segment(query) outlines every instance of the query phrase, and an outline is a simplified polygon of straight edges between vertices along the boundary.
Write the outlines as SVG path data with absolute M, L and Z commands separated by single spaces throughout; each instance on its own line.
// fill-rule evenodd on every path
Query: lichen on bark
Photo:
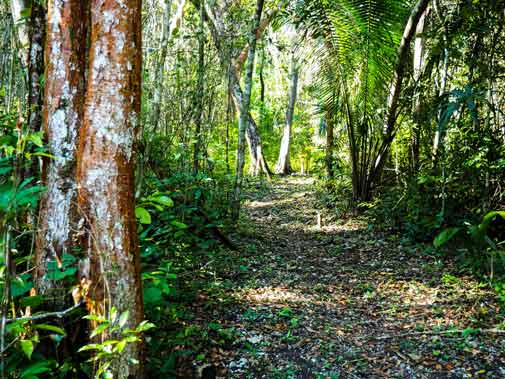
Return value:
M 143 320 L 143 313 L 139 258 L 134 209 L 134 168 L 133 149 L 140 109 L 140 78 L 141 56 L 140 25 L 140 0 L 92 0 L 91 8 L 90 53 L 88 67 L 88 77 L 83 128 L 80 136 L 78 174 L 79 207 L 83 214 L 88 236 L 85 248 L 90 259 L 90 286 L 87 301 L 88 310 L 92 313 L 107 316 L 113 306 L 120 313 L 128 310 L 131 316 L 125 327 L 133 328 Z M 141 365 L 132 365 L 132 360 L 141 361 L 140 344 L 130 344 L 114 363 L 114 370 L 118 378 L 139 378 L 143 375 Z M 118 338 L 104 333 L 101 338 Z
M 48 267 L 51 262 L 61 263 L 63 253 L 71 253 L 78 218 L 77 211 L 76 158 L 79 130 L 82 122 L 85 81 L 85 53 L 87 27 L 85 2 L 77 0 L 49 0 L 47 6 L 47 25 L 45 51 L 46 70 L 45 75 L 46 79 L 42 125 L 52 157 L 44 160 L 43 169 L 43 183 L 48 187 L 41 203 L 39 229 L 36 242 L 35 270 L 35 284 L 40 294 L 48 294 L 56 290 L 55 296 L 64 296 L 60 293 L 61 285 L 50 278 Z

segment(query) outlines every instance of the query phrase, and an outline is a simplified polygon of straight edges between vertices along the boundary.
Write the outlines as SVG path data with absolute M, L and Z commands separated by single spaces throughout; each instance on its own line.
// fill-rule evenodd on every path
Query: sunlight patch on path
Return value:
M 282 304 L 287 302 L 306 303 L 315 301 L 313 297 L 296 290 L 283 287 L 262 287 L 255 289 L 247 289 L 239 292 L 238 295 L 241 300 L 245 300 L 252 303 L 277 303 Z

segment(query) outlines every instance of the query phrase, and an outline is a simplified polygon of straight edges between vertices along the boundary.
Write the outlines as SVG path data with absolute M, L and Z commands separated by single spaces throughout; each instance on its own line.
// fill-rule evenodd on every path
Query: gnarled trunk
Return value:
M 93 314 L 108 317 L 113 306 L 119 314 L 128 311 L 130 316 L 124 327 L 133 329 L 143 318 L 143 307 L 140 274 L 140 265 L 134 208 L 134 141 L 140 114 L 141 44 L 141 0 L 124 0 L 120 2 L 101 0 L 91 0 L 91 22 L 89 68 L 83 129 L 80 136 L 78 177 L 79 191 L 78 200 L 88 234 L 85 247 L 90 260 L 89 291 L 87 301 L 88 310 Z M 143 378 L 142 365 L 132 365 L 133 360 L 141 361 L 141 347 L 137 342 L 128 345 L 120 356 L 113 363 L 115 378 Z M 114 338 L 118 339 L 121 335 L 108 335 L 104 332 L 101 339 Z
M 205 12 L 209 23 L 209 27 L 215 45 L 218 52 L 222 67 L 228 69 L 229 73 L 230 86 L 235 106 L 240 111 L 240 105 L 242 101 L 243 93 L 240 83 L 239 74 L 237 68 L 237 62 L 241 62 L 242 58 L 235 60 L 231 59 L 222 45 L 222 41 L 224 32 L 224 26 L 222 22 L 215 13 L 214 9 L 206 1 L 205 6 Z M 250 157 L 250 173 L 255 176 L 263 172 L 270 178 L 271 172 L 265 159 L 263 153 L 261 138 L 256 123 L 249 112 L 247 116 L 248 120 L 246 131 L 246 140 L 248 144 Z M 245 58 L 249 53 L 249 44 L 244 49 L 240 56 Z M 261 23 L 255 38 L 259 38 L 258 32 L 265 31 Z
M 238 220 L 240 208 L 242 183 L 243 179 L 243 173 L 245 162 L 245 144 L 246 130 L 250 124 L 248 119 L 250 115 L 249 111 L 252 88 L 254 64 L 256 50 L 257 32 L 259 28 L 263 9 L 264 0 L 257 0 L 255 15 L 251 32 L 249 38 L 249 52 L 246 65 L 245 88 L 240 104 L 240 112 L 238 136 L 236 174 L 234 188 L 234 195 L 232 205 L 232 217 L 234 221 Z

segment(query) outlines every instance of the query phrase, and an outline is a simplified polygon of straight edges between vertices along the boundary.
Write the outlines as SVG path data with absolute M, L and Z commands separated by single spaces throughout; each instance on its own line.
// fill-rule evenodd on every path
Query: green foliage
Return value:
M 175 376 L 175 363 L 178 357 L 192 355 L 197 356 L 200 347 L 193 342 L 217 334 L 220 340 L 228 341 L 228 332 L 211 329 L 206 331 L 191 326 L 191 316 L 185 308 L 194 303 L 195 292 L 206 285 L 206 280 L 211 280 L 212 274 L 199 270 L 216 258 L 222 248 L 216 240 L 213 231 L 215 227 L 224 227 L 222 220 L 227 211 L 228 204 L 225 189 L 230 185 L 228 178 L 213 179 L 203 174 L 195 176 L 189 173 L 182 173 L 163 179 L 149 178 L 147 184 L 150 195 L 146 195 L 137 204 L 149 213 L 151 223 L 141 225 L 140 236 L 143 271 L 144 297 L 146 317 L 156 323 L 158 327 L 152 335 L 147 334 L 150 359 L 149 372 Z M 168 358 L 161 360 L 159 356 L 168 352 Z
M 16 123 L 15 119 L 12 115 L 4 114 L 0 108 L 0 150 L 0 229 L 9 222 L 13 222 L 17 216 L 29 209 L 34 209 L 38 201 L 42 187 L 39 185 L 34 185 L 34 177 L 22 178 L 21 174 L 32 162 L 32 157 L 36 156 L 45 155 L 44 150 L 41 133 L 25 133 Z
M 505 211 L 492 211 L 483 216 L 480 224 L 472 224 L 467 221 L 463 227 L 453 227 L 442 230 L 437 236 L 433 242 L 435 247 L 439 248 L 446 244 L 452 239 L 465 231 L 467 232 L 460 239 L 465 249 L 459 251 L 464 254 L 468 264 L 477 270 L 485 271 L 489 275 L 492 280 L 497 273 L 499 278 L 505 279 L 505 250 L 499 246 L 505 244 L 505 236 L 502 231 L 497 234 L 496 233 L 494 239 L 490 229 L 493 221 L 499 218 L 505 219 Z
M 127 327 L 129 319 L 129 311 L 125 311 L 119 315 L 116 309 L 112 307 L 107 318 L 93 315 L 84 316 L 85 319 L 96 322 L 97 325 L 90 335 L 90 338 L 103 336 L 101 343 L 90 343 L 80 348 L 78 352 L 93 351 L 93 357 L 88 361 L 97 363 L 94 379 L 111 379 L 115 378 L 113 369 L 115 360 L 119 358 L 129 344 L 140 342 L 142 334 L 151 329 L 155 328 L 155 325 L 147 321 L 143 321 L 133 329 Z M 129 365 L 138 365 L 139 361 L 130 361 Z

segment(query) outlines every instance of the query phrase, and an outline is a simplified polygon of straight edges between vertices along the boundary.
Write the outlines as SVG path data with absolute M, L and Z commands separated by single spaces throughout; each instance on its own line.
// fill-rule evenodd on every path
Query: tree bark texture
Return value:
M 42 122 L 42 113 L 43 101 L 41 80 L 44 73 L 44 52 L 45 30 L 45 23 L 46 13 L 44 7 L 37 1 L 32 1 L 30 21 L 29 37 L 30 41 L 28 75 L 29 73 L 29 113 L 28 120 L 29 130 L 33 132 L 40 130 Z
M 28 66 L 29 60 L 28 50 L 30 41 L 28 32 L 27 23 L 23 20 L 24 14 L 30 7 L 30 0 L 10 0 L 11 16 L 12 14 L 13 23 L 16 30 L 18 46 L 19 50 L 18 53 L 21 60 L 23 66 L 26 67 Z
M 236 221 L 239 218 L 242 185 L 245 160 L 245 145 L 246 131 L 247 127 L 250 123 L 248 121 L 253 80 L 254 63 L 256 51 L 257 32 L 259 28 L 261 20 L 261 16 L 263 9 L 264 0 L 257 0 L 255 15 L 251 32 L 249 39 L 249 52 L 246 64 L 245 81 L 244 79 L 245 87 L 242 99 L 240 103 L 240 112 L 238 132 L 237 155 L 236 172 L 234 188 L 234 195 L 232 205 L 232 219 Z
M 143 318 L 143 306 L 140 276 L 140 264 L 134 207 L 134 142 L 140 115 L 141 45 L 141 0 L 91 0 L 91 23 L 87 89 L 84 114 L 84 123 L 79 145 L 78 183 L 79 187 L 78 201 L 87 232 L 86 250 L 89 257 L 89 291 L 86 301 L 90 313 L 107 317 L 112 307 L 116 308 L 118 313 L 129 311 L 130 316 L 125 327 L 134 328 Z M 114 361 L 114 371 L 118 378 L 143 378 L 142 365 L 132 365 L 131 360 L 141 361 L 141 344 L 128 344 L 122 355 Z M 119 336 L 102 335 L 102 338 L 118 338 Z
M 290 155 L 291 135 L 295 107 L 297 95 L 299 71 L 298 63 L 295 54 L 293 50 L 291 59 L 290 76 L 290 82 L 288 98 L 288 103 L 286 111 L 286 116 L 278 159 L 276 166 L 276 173 L 282 175 L 286 175 L 291 173 Z
M 152 128 L 152 132 L 156 132 L 160 118 L 163 87 L 163 72 L 168 51 L 168 44 L 170 37 L 170 24 L 171 14 L 172 0 L 164 0 L 163 17 L 163 21 L 161 37 L 159 43 L 159 55 L 156 64 L 156 68 L 154 80 L 154 86 L 152 104 L 152 110 L 150 122 Z
M 77 164 L 76 157 L 79 131 L 82 123 L 85 85 L 85 57 L 87 14 L 85 3 L 79 0 L 49 0 L 47 7 L 47 35 L 45 49 L 45 58 L 47 62 L 43 117 L 43 127 L 52 159 L 45 159 L 43 163 L 43 183 L 48 188 L 41 202 L 39 229 L 36 242 L 35 269 L 35 284 L 40 294 L 47 294 L 58 286 L 48 275 L 48 264 L 55 261 L 61 266 L 63 253 L 73 254 L 72 247 L 77 228 L 78 217 L 76 204 L 77 196 L 76 169 Z

